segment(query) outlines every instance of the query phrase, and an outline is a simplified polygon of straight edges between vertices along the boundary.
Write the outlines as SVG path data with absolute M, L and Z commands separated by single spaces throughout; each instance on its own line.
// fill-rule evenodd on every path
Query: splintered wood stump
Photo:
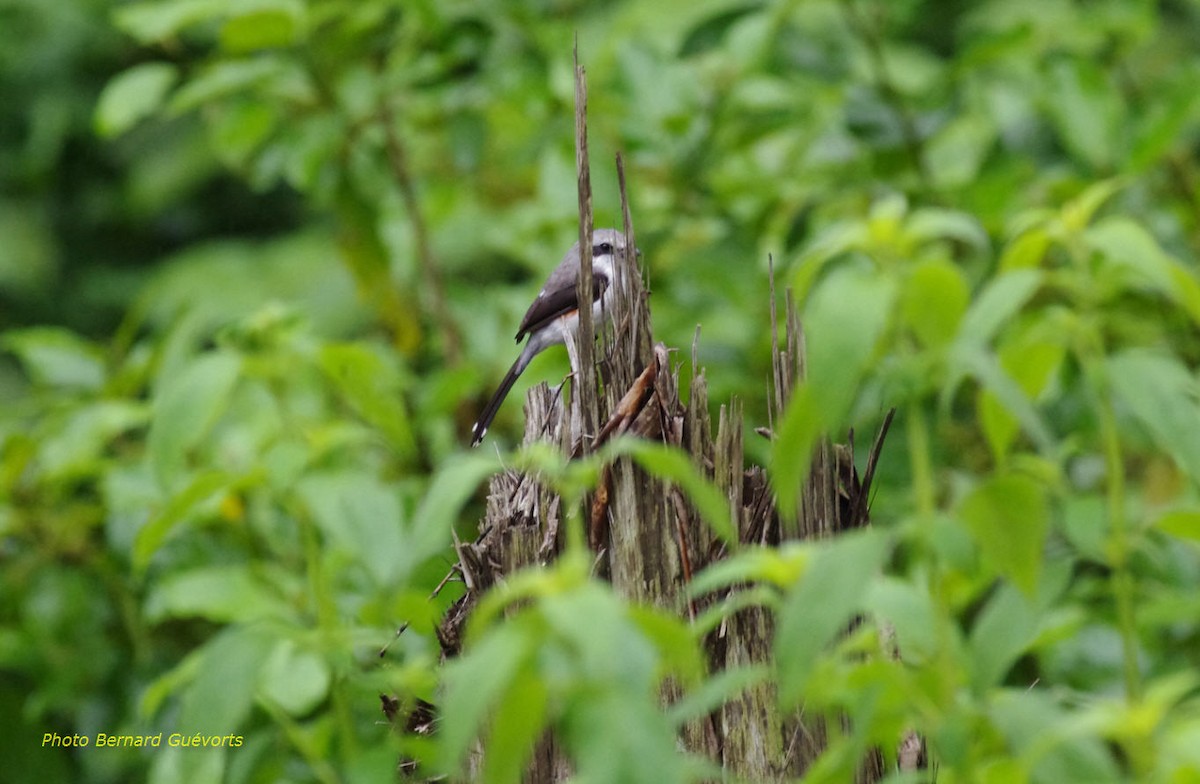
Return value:
M 651 345 L 646 295 L 635 266 L 619 279 L 613 338 L 605 342 L 598 368 L 603 398 L 599 406 L 601 426 L 595 434 L 581 432 L 578 400 L 564 401 L 564 396 L 542 384 L 530 391 L 526 403 L 526 442 L 549 441 L 571 456 L 585 453 L 621 433 L 660 441 L 682 449 L 725 492 L 742 543 L 773 546 L 788 538 L 822 537 L 867 524 L 867 496 L 882 431 L 868 460 L 869 467 L 861 482 L 854 468 L 852 445 L 820 443 L 804 488 L 798 523 L 784 526 L 762 467 L 744 465 L 742 407 L 736 399 L 720 407 L 714 433 L 703 370 L 692 373 L 687 404 L 681 403 L 679 369 L 665 345 Z M 588 505 L 588 540 L 596 555 L 596 569 L 623 597 L 673 610 L 685 618 L 726 596 L 722 594 L 689 601 L 686 589 L 694 574 L 725 556 L 724 548 L 678 489 L 622 458 L 607 467 Z M 439 637 L 445 657 L 458 655 L 463 625 L 478 596 L 516 569 L 552 562 L 562 547 L 562 502 L 532 475 L 508 469 L 491 478 L 485 517 L 474 542 L 458 544 L 459 568 L 468 590 L 441 622 Z M 800 712 L 781 716 L 772 686 L 760 683 L 747 689 L 710 716 L 684 727 L 681 743 L 720 764 L 729 776 L 755 781 L 777 781 L 800 776 L 825 747 L 824 722 Z M 770 660 L 774 630 L 772 613 L 753 606 L 735 613 L 704 641 L 713 672 Z M 791 296 L 787 297 L 784 346 L 773 339 L 773 381 L 770 393 L 774 421 L 779 421 L 795 383 L 803 376 L 803 335 Z M 535 784 L 564 781 L 571 768 L 549 733 L 538 747 L 525 780 Z M 860 767 L 859 782 L 875 782 L 883 775 L 881 755 L 869 754 Z M 664 686 L 664 703 L 678 698 L 676 687 Z M 777 335 L 773 286 L 771 316 L 772 335 Z

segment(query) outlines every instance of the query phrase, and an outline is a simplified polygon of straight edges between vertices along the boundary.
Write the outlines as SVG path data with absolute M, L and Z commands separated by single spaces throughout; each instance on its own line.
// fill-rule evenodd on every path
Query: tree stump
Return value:
M 578 403 L 542 384 L 528 392 L 525 442 L 547 441 L 576 456 L 619 434 L 658 440 L 686 451 L 694 463 L 725 493 L 741 542 L 770 546 L 790 538 L 824 537 L 867 524 L 866 501 L 875 454 L 863 482 L 856 474 L 851 444 L 820 443 L 805 487 L 797 522 L 785 525 L 762 467 L 744 465 L 742 407 L 736 399 L 720 407 L 715 433 L 710 420 L 706 380 L 702 370 L 692 373 L 687 404 L 681 403 L 679 369 L 664 344 L 651 345 L 646 291 L 632 254 L 626 273 L 619 276 L 612 338 L 604 341 L 599 369 L 602 393 L 599 433 L 582 434 Z M 678 612 L 683 617 L 725 597 L 687 600 L 687 587 L 694 573 L 724 557 L 724 549 L 678 488 L 643 471 L 626 457 L 608 466 L 589 504 L 588 539 L 596 555 L 596 569 L 623 597 Z M 468 590 L 443 619 L 438 634 L 446 658 L 459 653 L 462 627 L 478 596 L 517 569 L 553 561 L 562 548 L 561 501 L 532 475 L 508 469 L 491 478 L 485 515 L 475 541 L 458 545 L 459 567 Z M 799 777 L 824 749 L 826 734 L 822 721 L 799 712 L 781 716 L 771 684 L 760 684 L 746 689 L 713 714 L 682 729 L 683 746 L 720 764 L 729 775 L 755 781 L 775 781 Z M 764 608 L 752 607 L 734 613 L 704 641 L 711 671 L 770 661 L 773 635 L 773 616 Z M 790 292 L 786 299 L 784 344 L 779 344 L 772 282 L 773 382 L 770 392 L 773 421 L 780 421 L 792 389 L 804 373 L 804 340 Z M 549 733 L 536 749 L 525 780 L 535 784 L 566 781 L 572 770 Z M 881 756 L 873 753 L 862 764 L 858 780 L 872 783 L 883 776 Z M 668 703 L 679 696 L 668 683 L 661 698 Z

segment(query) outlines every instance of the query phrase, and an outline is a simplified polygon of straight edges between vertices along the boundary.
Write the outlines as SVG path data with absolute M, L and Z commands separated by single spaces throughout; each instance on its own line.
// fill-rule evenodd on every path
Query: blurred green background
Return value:
M 523 423 L 516 396 L 503 409 L 482 456 L 463 454 L 470 422 L 517 350 L 510 339 L 531 296 L 576 235 L 572 63 L 575 35 L 587 74 L 596 225 L 619 225 L 614 154 L 625 156 L 637 234 L 649 268 L 654 329 L 689 371 L 694 329 L 714 406 L 738 396 L 750 428 L 768 425 L 768 258 L 812 317 L 813 395 L 780 424 L 787 445 L 808 445 L 809 427 L 870 433 L 890 405 L 902 409 L 878 478 L 875 521 L 899 538 L 872 602 L 894 620 L 917 676 L 878 725 L 832 686 L 806 697 L 875 731 L 916 726 L 931 739 L 948 781 L 1194 781 L 1200 773 L 1200 556 L 1200 409 L 1197 405 L 1200 309 L 1200 2 L 1122 0 L 848 0 L 639 2 L 364 0 L 0 0 L 0 758 L 8 781 L 353 781 L 386 778 L 400 753 L 377 708 L 380 691 L 436 699 L 438 679 L 432 623 L 457 590 L 424 599 L 452 563 L 449 528 L 471 532 L 496 444 L 512 446 Z M 218 751 L 42 748 L 42 734 L 151 733 L 244 735 L 244 747 Z M 783 482 L 795 479 L 780 447 L 748 434 L 747 451 Z M 562 378 L 566 359 L 548 351 L 519 385 Z M 413 623 L 381 662 L 376 653 L 403 619 Z

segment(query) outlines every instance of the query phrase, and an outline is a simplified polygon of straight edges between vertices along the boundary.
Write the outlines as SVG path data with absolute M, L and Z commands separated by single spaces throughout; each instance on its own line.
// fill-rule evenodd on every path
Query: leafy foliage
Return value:
M 12 1 L 0 9 L 0 351 L 0 707 L 0 757 L 14 780 L 337 781 L 390 776 L 400 752 L 452 773 L 481 734 L 488 780 L 515 780 L 541 728 L 555 726 L 583 779 L 690 781 L 713 772 L 676 752 L 673 730 L 744 689 L 768 682 L 787 705 L 849 720 L 807 779 L 847 781 L 862 750 L 919 730 L 939 763 L 939 781 L 1189 781 L 1200 772 L 1198 415 L 1200 54 L 1196 3 L 855 0 L 476 4 L 386 0 Z M 464 657 L 439 671 L 430 627 L 456 589 L 426 599 L 449 567 L 451 531 L 474 520 L 478 487 L 499 459 L 458 451 L 477 400 L 512 357 L 506 337 L 535 285 L 575 232 L 569 43 L 576 31 L 590 80 L 593 177 L 601 223 L 616 223 L 615 179 L 603 159 L 626 151 L 640 239 L 651 267 L 656 335 L 683 346 L 699 321 L 712 398 L 741 395 L 751 423 L 766 425 L 766 260 L 771 253 L 804 310 L 811 370 L 767 443 L 749 440 L 789 509 L 817 437 L 871 428 L 890 405 L 901 412 L 880 469 L 872 532 L 844 540 L 738 551 L 692 587 L 745 586 L 738 599 L 686 625 L 662 611 L 628 605 L 591 579 L 577 550 L 552 569 L 522 575 L 478 610 Z M 748 603 L 777 614 L 776 662 L 715 675 L 701 671 L 698 638 Z M 240 749 L 49 749 L 41 734 L 156 733 L 243 735 Z M 721 537 L 731 538 L 727 509 L 695 469 L 663 449 L 621 444 L 646 469 L 679 483 Z M 380 691 L 443 704 L 436 744 L 390 739 L 373 709 Z M 573 507 L 597 472 L 533 450 L 516 458 L 543 471 Z M 655 697 L 668 678 L 683 694 L 668 710 Z M 380 663 L 376 653 L 403 620 L 411 624 Z M 494 430 L 514 431 L 516 404 Z M 529 375 L 554 377 L 549 357 Z

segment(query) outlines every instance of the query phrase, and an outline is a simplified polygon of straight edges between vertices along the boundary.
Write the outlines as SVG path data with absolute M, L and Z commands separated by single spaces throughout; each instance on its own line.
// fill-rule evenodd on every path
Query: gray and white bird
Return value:
M 516 334 L 517 343 L 528 335 L 528 340 L 473 426 L 471 445 L 476 446 L 482 441 L 499 409 L 517 379 L 535 356 L 550 346 L 564 344 L 568 334 L 574 334 L 579 328 L 579 303 L 577 295 L 580 262 L 579 245 L 577 241 L 551 274 L 527 311 Z M 593 281 L 592 311 L 594 323 L 598 326 L 611 317 L 614 268 L 618 258 L 626 250 L 624 233 L 614 229 L 596 229 L 593 233 L 592 259 Z

